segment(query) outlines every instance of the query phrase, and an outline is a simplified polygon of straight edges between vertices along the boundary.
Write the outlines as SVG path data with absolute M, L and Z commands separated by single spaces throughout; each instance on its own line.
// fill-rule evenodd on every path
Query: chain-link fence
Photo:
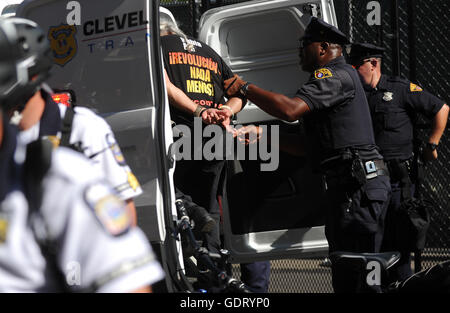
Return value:
M 382 64 L 382 73 L 399 76 L 411 80 L 448 103 L 450 86 L 449 72 L 450 64 L 448 43 L 450 39 L 448 20 L 450 16 L 450 3 L 446 0 L 333 0 L 339 27 L 353 42 L 369 42 L 386 48 Z M 422 256 L 422 267 L 426 268 L 450 258 L 450 142 L 449 125 L 438 147 L 439 159 L 426 166 L 424 178 L 420 185 L 422 196 L 433 200 L 437 205 L 431 215 L 431 224 L 428 234 L 426 246 Z M 330 268 L 324 266 L 323 259 L 313 259 L 309 260 L 271 260 L 272 265 L 269 292 L 332 292 Z M 196 36 L 196 26 L 202 13 L 211 8 L 246 1 L 238 0 L 178 0 L 164 1 L 160 3 L 171 10 L 177 20 L 181 25 L 181 29 L 190 35 Z M 381 24 L 369 26 L 367 22 L 367 15 L 373 8 L 373 3 L 380 3 Z M 430 129 L 430 121 L 420 120 L 417 135 L 418 142 L 426 142 Z M 233 265 L 233 276 L 239 278 L 239 265 Z

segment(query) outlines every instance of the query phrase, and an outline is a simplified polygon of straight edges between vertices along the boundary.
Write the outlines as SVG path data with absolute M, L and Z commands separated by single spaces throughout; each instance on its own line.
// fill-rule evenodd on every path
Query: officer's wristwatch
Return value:
M 433 151 L 437 149 L 438 144 L 428 142 L 427 144 L 427 148 L 431 151 Z
M 249 82 L 246 83 L 242 86 L 240 87 L 239 92 L 243 97 L 247 97 L 247 94 L 248 88 L 251 83 Z

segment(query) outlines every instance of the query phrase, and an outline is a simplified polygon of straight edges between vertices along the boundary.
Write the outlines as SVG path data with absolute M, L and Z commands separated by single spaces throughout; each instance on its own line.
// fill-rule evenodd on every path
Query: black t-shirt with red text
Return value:
M 223 81 L 234 76 L 231 69 L 213 49 L 204 43 L 190 37 L 185 38 L 177 35 L 170 35 L 161 37 L 164 62 L 165 68 L 172 83 L 186 93 L 186 95 L 196 103 L 208 107 L 213 107 L 218 108 L 225 103 L 224 94 Z M 171 106 L 171 116 L 175 123 L 182 124 L 192 125 L 193 121 L 193 116 L 177 109 Z

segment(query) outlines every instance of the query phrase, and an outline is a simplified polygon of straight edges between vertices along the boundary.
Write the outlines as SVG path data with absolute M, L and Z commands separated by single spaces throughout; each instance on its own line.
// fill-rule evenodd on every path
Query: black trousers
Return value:
M 175 187 L 185 194 L 190 196 L 193 202 L 200 206 L 204 207 L 216 222 L 215 228 L 209 233 L 205 233 L 201 234 L 202 238 L 198 238 L 203 241 L 203 246 L 207 248 L 210 252 L 218 253 L 220 249 L 220 218 L 221 214 L 218 196 L 223 196 L 226 177 L 226 161 L 216 160 L 209 161 L 203 160 L 183 160 L 177 161 L 174 176 Z
M 241 279 L 244 284 L 249 288 L 251 292 L 258 293 L 266 293 L 268 292 L 270 276 L 270 261 L 258 261 L 260 262 L 246 263 L 240 263 Z
M 391 188 L 388 176 L 378 176 L 378 177 L 368 180 L 366 184 L 358 187 L 344 182 L 335 181 L 336 184 L 329 185 L 327 190 L 328 210 L 325 228 L 325 232 L 329 245 L 329 252 L 340 251 L 360 253 L 375 253 L 380 252 L 384 230 L 384 222 L 391 194 Z M 345 273 L 339 273 L 336 268 L 332 266 L 333 289 L 337 292 L 349 292 L 357 290 L 357 286 L 348 285 L 354 283 L 345 279 Z
M 393 267 L 389 272 L 389 282 L 393 282 L 403 280 L 414 274 L 411 268 L 411 251 L 406 251 L 400 247 L 396 241 L 396 223 L 395 212 L 398 211 L 402 201 L 402 191 L 400 182 L 395 182 L 391 182 L 392 196 L 389 205 L 386 217 L 385 230 L 382 247 L 382 251 L 399 251 L 401 254 L 401 258 Z M 411 184 L 411 194 L 414 195 L 415 189 L 415 185 Z

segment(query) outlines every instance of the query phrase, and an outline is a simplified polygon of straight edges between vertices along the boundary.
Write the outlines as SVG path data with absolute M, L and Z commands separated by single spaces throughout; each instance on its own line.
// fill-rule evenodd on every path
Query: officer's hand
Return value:
M 225 92 L 228 97 L 235 96 L 239 94 L 239 90 L 242 86 L 246 84 L 246 82 L 241 79 L 236 73 L 233 77 L 228 79 L 224 81 L 224 84 Z
M 241 143 L 245 145 L 253 144 L 257 142 L 261 137 L 263 133 L 263 129 L 260 127 L 252 125 L 248 125 L 239 129 L 237 134 L 238 140 Z
M 438 158 L 437 149 L 433 150 L 433 151 L 431 150 L 427 147 L 426 146 L 423 150 L 423 159 L 426 161 L 432 161 L 437 159 Z

